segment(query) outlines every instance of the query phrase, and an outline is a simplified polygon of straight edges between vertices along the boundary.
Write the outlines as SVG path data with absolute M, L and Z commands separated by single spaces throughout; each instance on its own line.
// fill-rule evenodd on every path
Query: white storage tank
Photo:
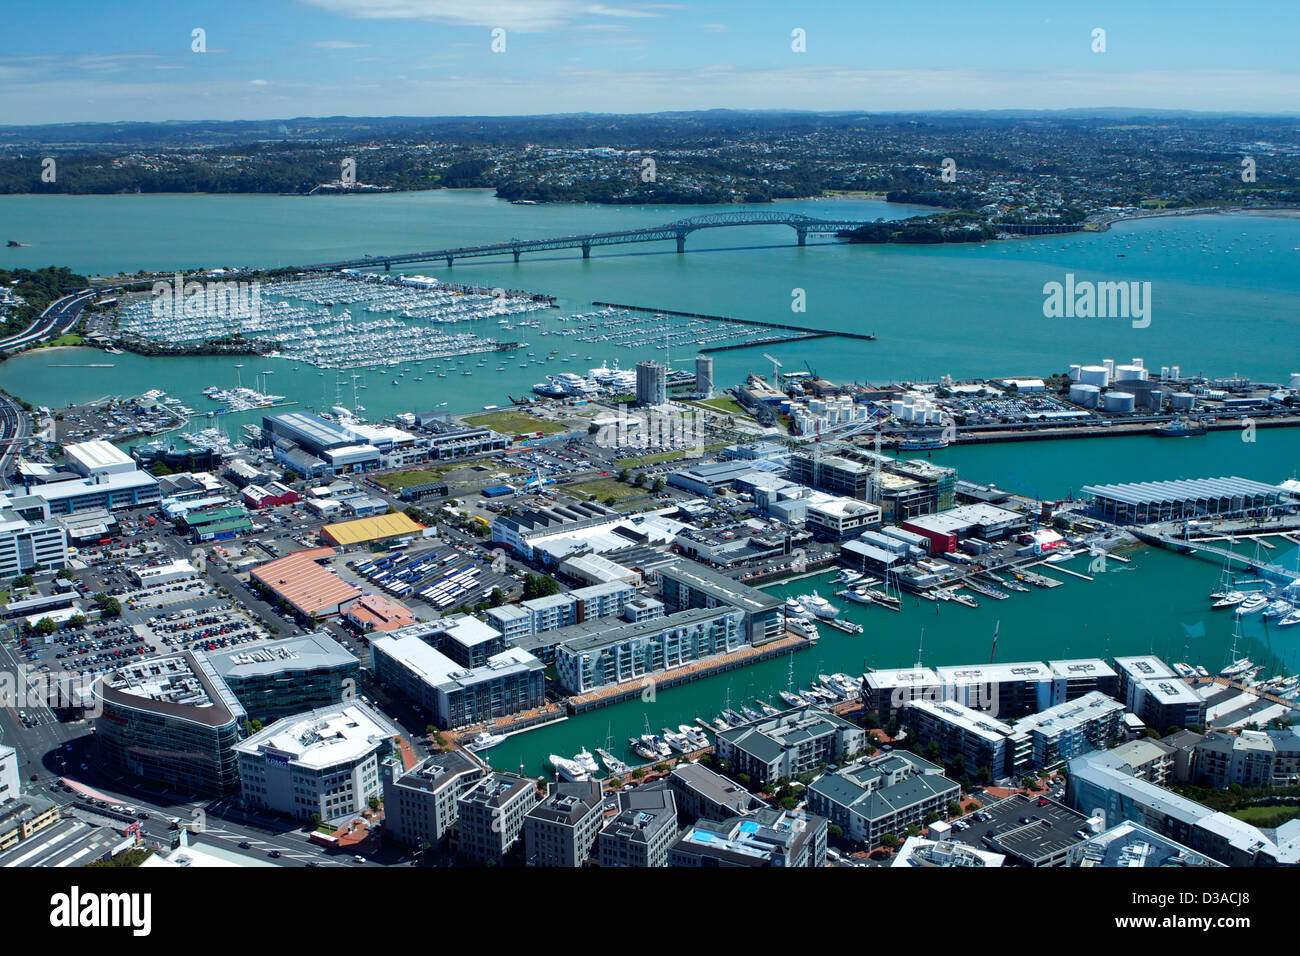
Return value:
M 1300 373 L 1291 373 L 1289 377 L 1289 389 L 1296 391 L 1300 391 Z
M 1114 369 L 1114 381 L 1145 381 L 1148 377 L 1148 372 L 1139 365 L 1133 365 L 1120 365 Z
M 1119 391 L 1110 391 L 1104 396 L 1103 405 L 1105 411 L 1120 413 L 1130 413 L 1134 411 L 1135 405 L 1135 397 L 1131 393 Z
M 1115 365 L 1114 360 L 1109 358 L 1103 360 L 1102 365 L 1109 373 L 1113 374 Z
M 1098 408 L 1100 390 L 1099 386 L 1088 384 L 1073 384 L 1069 390 L 1069 402 L 1085 408 Z
M 1172 394 L 1170 400 L 1172 409 L 1176 411 L 1192 411 L 1195 407 L 1196 399 L 1195 395 L 1189 392 L 1178 392 Z
M 1179 380 L 1181 378 L 1179 366 L 1171 366 L 1170 371 L 1170 375 L 1171 379 L 1175 380 Z
M 1077 364 L 1071 364 L 1069 367 L 1069 372 L 1068 377 L 1073 382 L 1077 382 L 1080 380 L 1081 370 L 1081 365 Z
M 1168 366 L 1162 366 L 1160 372 L 1160 380 L 1164 381 L 1169 379 L 1169 374 L 1170 370 Z
M 1111 370 L 1102 366 L 1083 366 L 1081 369 L 1080 382 L 1083 384 L 1093 385 L 1102 388 L 1107 387 L 1110 383 L 1110 378 Z
M 1142 368 L 1144 364 L 1142 358 L 1138 357 L 1134 357 L 1130 364 L 1139 368 Z

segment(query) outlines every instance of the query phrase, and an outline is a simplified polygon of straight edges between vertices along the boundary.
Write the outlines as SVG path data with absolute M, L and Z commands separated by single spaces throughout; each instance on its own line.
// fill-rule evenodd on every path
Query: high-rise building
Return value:
M 665 404 L 667 400 L 667 367 L 655 361 L 637 362 L 636 369 L 636 400 L 638 405 L 647 406 L 655 406 Z

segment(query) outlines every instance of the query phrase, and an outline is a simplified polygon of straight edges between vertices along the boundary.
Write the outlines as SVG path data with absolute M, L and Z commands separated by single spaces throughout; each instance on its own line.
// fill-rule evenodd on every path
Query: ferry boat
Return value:
M 584 782 L 590 779 L 590 775 L 577 763 L 569 759 L 552 754 L 549 758 L 552 764 L 563 778 L 570 782 Z
M 1183 418 L 1179 418 L 1157 428 L 1155 434 L 1160 437 L 1184 437 L 1202 435 L 1206 434 L 1207 429 L 1203 423 Z
M 506 740 L 506 734 L 495 735 L 483 730 L 465 748 L 476 753 L 482 751 L 489 749 L 498 745 Z
M 900 441 L 897 447 L 899 451 L 915 451 L 943 449 L 949 447 L 949 442 L 941 438 L 908 438 Z

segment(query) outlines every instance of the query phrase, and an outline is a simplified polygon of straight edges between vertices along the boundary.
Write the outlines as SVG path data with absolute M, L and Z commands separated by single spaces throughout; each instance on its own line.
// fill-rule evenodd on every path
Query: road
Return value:
M 0 486 L 7 487 L 8 483 L 5 477 L 9 472 L 11 462 L 24 446 L 31 431 L 30 417 L 17 402 L 6 395 L 0 393 Z
M 76 323 L 84 306 L 100 292 L 92 290 L 84 290 L 77 293 L 66 296 L 53 303 L 23 332 L 4 340 L 0 340 L 0 351 L 12 351 L 49 338 L 56 338 L 66 332 Z

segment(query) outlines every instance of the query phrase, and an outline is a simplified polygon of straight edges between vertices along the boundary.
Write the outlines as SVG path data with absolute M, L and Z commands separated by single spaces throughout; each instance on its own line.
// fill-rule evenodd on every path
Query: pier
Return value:
M 837 337 L 876 342 L 876 335 L 805 327 L 757 320 L 653 308 L 635 305 L 596 301 L 592 305 L 661 315 L 732 323 L 801 334 L 778 340 L 769 340 L 761 343 L 764 347 L 795 341 L 806 341 L 817 338 Z M 741 343 L 736 345 L 729 345 L 700 348 L 698 352 L 707 353 L 750 347 L 760 343 Z

